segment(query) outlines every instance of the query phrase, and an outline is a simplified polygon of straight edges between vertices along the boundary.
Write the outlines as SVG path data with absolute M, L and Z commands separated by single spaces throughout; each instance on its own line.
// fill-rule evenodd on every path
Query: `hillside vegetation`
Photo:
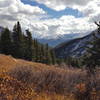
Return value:
M 100 100 L 100 69 L 98 69 L 96 75 L 91 77 L 91 78 L 92 79 L 88 79 L 87 72 L 85 69 L 80 69 L 68 68 L 64 69 L 39 63 L 29 62 L 24 60 L 18 59 L 16 59 L 10 56 L 0 55 L 0 100 Z M 89 82 L 91 81 L 91 83 L 88 87 L 88 82 Z M 94 82 L 94 76 L 95 78 L 95 85 Z M 89 81 L 87 80 L 91 80 Z
M 13 57 L 26 60 L 30 61 L 39 62 L 37 63 L 42 63 L 50 65 L 52 64 L 52 65 L 56 63 L 56 59 L 55 54 L 51 47 L 50 48 L 48 44 L 43 44 L 38 41 L 38 40 L 33 37 L 32 36 L 32 32 L 31 34 L 30 30 L 27 30 L 24 32 L 23 33 L 19 20 L 14 26 L 12 31 L 7 28 L 3 28 L 0 32 L 0 53 L 8 55 L 12 55 Z

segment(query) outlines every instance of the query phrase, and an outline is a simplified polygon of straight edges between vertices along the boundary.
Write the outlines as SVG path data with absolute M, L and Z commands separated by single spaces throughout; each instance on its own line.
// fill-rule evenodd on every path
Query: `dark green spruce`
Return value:
M 32 61 L 33 55 L 33 51 L 34 53 L 32 45 L 33 40 L 32 39 L 32 35 L 30 31 L 28 30 L 26 30 L 26 36 L 27 34 L 26 39 L 26 60 Z
M 23 54 L 24 56 L 23 51 L 23 38 L 21 26 L 19 22 L 16 22 L 18 23 L 14 26 L 12 35 L 13 41 L 13 56 L 17 58 L 23 58 Z
M 2 33 L 1 32 L 0 45 L 1 53 L 8 55 L 12 54 L 12 46 L 11 33 L 9 29 L 7 28 L 6 27 Z

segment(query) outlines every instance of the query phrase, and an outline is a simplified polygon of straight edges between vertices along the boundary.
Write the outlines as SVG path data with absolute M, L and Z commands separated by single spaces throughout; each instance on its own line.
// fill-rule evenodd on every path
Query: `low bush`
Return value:
M 67 70 L 56 68 L 49 68 L 45 69 L 45 68 L 40 70 L 36 69 L 33 68 L 35 67 L 29 66 L 16 66 L 16 67 L 9 71 L 9 75 L 17 79 L 18 79 L 18 80 L 30 85 L 30 84 L 33 85 L 35 90 L 39 92 L 42 91 L 54 92 L 59 93 L 71 93 L 75 91 L 75 87 L 74 89 L 75 85 L 76 85 L 81 82 L 84 82 L 85 80 L 86 75 L 85 71 L 80 70 L 76 69 L 67 69 Z

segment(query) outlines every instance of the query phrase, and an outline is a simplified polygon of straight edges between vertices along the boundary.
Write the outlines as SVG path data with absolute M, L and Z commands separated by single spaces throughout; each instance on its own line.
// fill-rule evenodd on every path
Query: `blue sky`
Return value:
M 78 9 L 67 8 L 63 10 L 59 11 L 54 10 L 50 8 L 43 4 L 41 4 L 35 1 L 27 0 L 21 0 L 24 4 L 28 4 L 34 6 L 39 6 L 37 7 L 42 8 L 46 13 L 47 11 L 47 13 L 50 17 L 48 18 L 60 18 L 62 16 L 67 15 L 71 15 L 77 17 L 75 18 L 79 17 L 82 17 L 83 16 L 82 13 L 77 10 Z

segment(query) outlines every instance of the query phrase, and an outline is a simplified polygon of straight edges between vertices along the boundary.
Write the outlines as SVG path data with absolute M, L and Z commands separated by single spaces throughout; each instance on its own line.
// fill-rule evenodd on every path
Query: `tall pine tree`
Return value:
M 26 43 L 27 49 L 26 47 L 27 51 L 26 49 L 27 53 L 26 51 L 27 60 L 32 61 L 33 55 L 33 49 L 32 44 L 33 42 L 31 32 L 28 30 L 26 30 L 27 40 L 27 45 Z
M 45 60 L 46 64 L 52 64 L 52 60 L 50 50 L 48 44 L 46 44 L 46 46 L 45 50 L 46 48 L 45 52 L 46 62 Z
M 8 28 L 5 28 L 3 32 L 1 33 L 1 37 L 0 41 L 2 41 L 0 43 L 1 53 L 9 55 L 10 54 L 12 54 L 12 44 L 11 37 L 11 33 Z
M 22 30 L 19 22 L 16 22 L 18 23 L 14 26 L 13 31 L 12 37 L 13 39 L 13 56 L 19 58 L 23 58 L 23 39 Z
M 54 50 L 51 49 L 50 51 L 51 55 L 52 63 L 54 66 L 56 63 L 56 58 Z

